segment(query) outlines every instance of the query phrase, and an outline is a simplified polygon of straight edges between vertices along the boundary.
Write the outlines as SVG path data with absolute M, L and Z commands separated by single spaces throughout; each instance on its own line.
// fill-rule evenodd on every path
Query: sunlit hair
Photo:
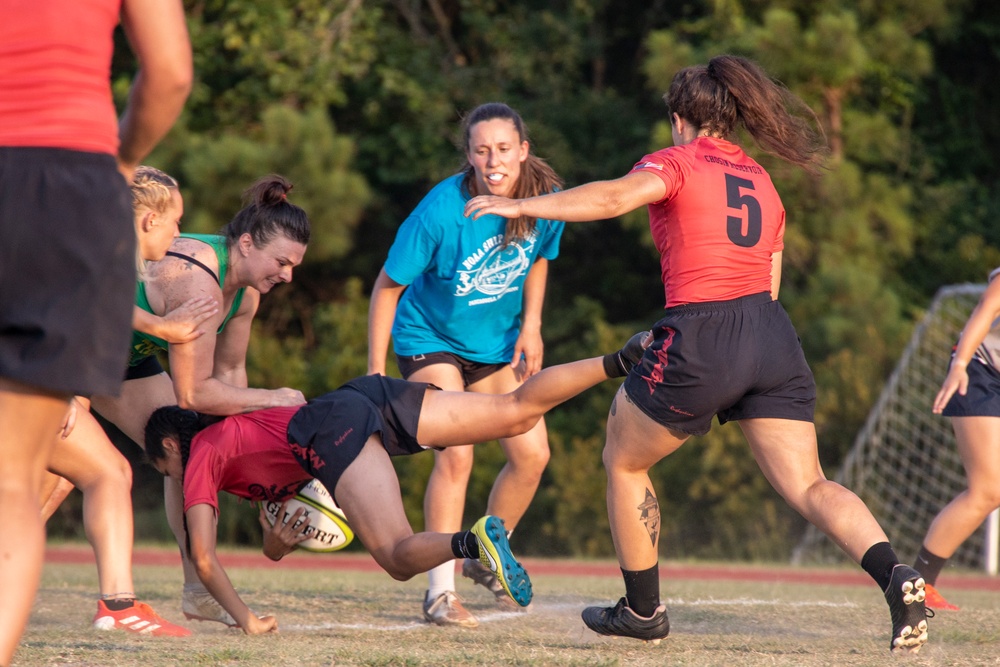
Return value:
M 546 161 L 529 152 L 527 159 L 522 163 L 519 178 L 515 184 L 511 197 L 520 199 L 550 193 L 563 186 L 563 181 Z M 527 129 L 520 115 L 505 103 L 493 102 L 481 105 L 468 114 L 462 121 L 462 151 L 466 156 L 469 150 L 472 127 L 479 123 L 496 119 L 504 119 L 512 122 L 518 134 L 520 142 L 528 141 Z M 503 245 L 505 246 L 515 239 L 524 240 L 534 231 L 537 221 L 534 217 L 522 216 L 507 221 Z M 474 168 L 467 158 L 462 169 L 464 177 L 462 183 L 463 190 L 473 196 L 486 193 L 478 191 Z
M 148 166 L 140 166 L 136 169 L 131 188 L 133 214 L 137 216 L 145 209 L 160 215 L 164 215 L 171 206 L 173 193 L 179 189 L 178 183 L 173 177 L 158 169 Z M 143 280 L 145 276 L 146 262 L 142 257 L 138 244 L 136 250 L 136 269 L 139 280 Z
M 821 165 L 826 151 L 825 136 L 814 112 L 799 98 L 781 84 L 771 79 L 759 65 L 745 58 L 731 55 L 722 55 L 711 59 L 708 64 L 689 67 L 681 70 L 674 77 L 664 99 L 671 114 L 675 113 L 696 127 L 729 139 L 742 124 L 762 150 L 815 173 Z
M 260 179 L 244 192 L 243 199 L 244 206 L 220 232 L 226 236 L 228 245 L 233 248 L 243 234 L 249 234 L 255 247 L 262 248 L 280 235 L 306 246 L 310 239 L 310 223 L 304 210 L 288 201 L 288 194 L 294 186 L 282 176 L 273 174 Z

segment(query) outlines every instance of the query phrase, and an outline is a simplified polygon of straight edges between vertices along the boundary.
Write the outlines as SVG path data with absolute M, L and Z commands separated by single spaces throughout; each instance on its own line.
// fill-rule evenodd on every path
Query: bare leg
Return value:
M 855 494 L 837 483 L 826 479 L 819 463 L 815 429 L 811 422 L 777 419 L 750 419 L 739 422 L 755 458 L 766 478 L 791 507 L 827 535 L 859 564 L 866 551 L 874 544 L 889 540 L 866 506 Z
M 150 377 L 125 381 L 119 398 L 95 397 L 93 401 L 94 409 L 120 429 L 140 447 L 144 447 L 144 433 L 145 425 L 153 411 L 162 406 L 177 404 L 172 383 L 166 372 Z M 164 485 L 165 508 L 169 525 L 180 548 L 185 584 L 202 584 L 185 551 L 186 537 L 183 526 L 183 502 L 178 484 L 167 478 Z
M 507 437 L 501 437 L 499 441 L 507 460 L 496 479 L 490 493 L 486 513 L 503 519 L 508 531 L 512 531 L 520 522 L 536 492 L 550 455 L 544 418 L 540 418 L 536 424 L 523 434 Z M 469 390 L 477 393 L 500 394 L 515 391 L 524 381 L 509 366 L 470 386 Z
M 41 518 L 39 499 L 43 475 L 70 397 L 53 394 L 0 377 L 0 501 L 0 511 L 4 517 L 17 517 L 18 530 L 0 530 L 0 587 L 5 601 L 0 606 L 0 664 L 9 665 L 29 617 L 40 577 L 44 556 L 44 525 Z
M 522 434 L 531 429 L 548 410 L 607 379 L 601 358 L 592 358 L 545 368 L 511 393 L 500 395 L 429 390 L 425 395 L 418 426 L 418 440 L 427 446 L 447 447 L 485 441 Z
M 93 547 L 97 564 L 101 597 L 134 597 L 131 563 L 133 544 L 133 520 L 131 498 L 132 473 L 130 465 L 109 440 L 95 418 L 88 411 L 78 413 L 76 426 L 67 439 L 57 439 L 49 465 L 49 470 L 65 478 L 82 491 L 84 498 L 84 524 L 88 540 Z
M 374 558 L 395 580 L 406 580 L 454 558 L 451 548 L 451 533 L 425 532 L 414 534 L 405 516 L 397 477 L 390 459 L 377 435 L 372 435 L 356 459 L 342 475 L 336 487 L 336 499 L 355 533 Z
M 602 457 L 608 479 L 607 502 L 611 533 L 621 569 L 636 571 L 648 570 L 657 564 L 660 533 L 660 508 L 648 471 L 653 465 L 679 448 L 688 436 L 669 429 L 653 421 L 633 404 L 622 387 L 613 401 L 607 428 L 607 440 Z
M 932 553 L 943 558 L 950 558 L 960 545 L 981 525 L 989 513 L 1000 506 L 1000 417 L 956 417 L 951 419 L 956 435 L 958 448 L 968 480 L 968 488 L 952 500 L 935 518 L 929 528 L 923 544 Z
M 44 476 L 42 489 L 40 496 L 42 505 L 41 514 L 43 522 L 47 522 L 68 496 L 75 487 L 70 481 L 51 472 L 47 471 Z

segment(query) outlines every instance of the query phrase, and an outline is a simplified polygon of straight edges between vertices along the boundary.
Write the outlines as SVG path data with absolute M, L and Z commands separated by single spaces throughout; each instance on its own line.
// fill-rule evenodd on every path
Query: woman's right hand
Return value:
M 278 624 L 276 618 L 271 615 L 266 615 L 259 618 L 251 612 L 248 617 L 247 624 L 242 628 L 245 634 L 249 635 L 253 635 L 271 633 L 278 633 Z
M 303 393 L 300 390 L 284 387 L 279 389 L 271 390 L 272 396 L 272 403 L 271 407 L 292 407 L 305 404 L 306 400 Z
M 948 373 L 943 383 L 941 388 L 935 398 L 932 409 L 933 414 L 941 414 L 943 410 L 956 392 L 963 396 L 967 393 L 969 379 L 966 366 L 967 364 L 953 360 Z
M 164 315 L 161 319 L 159 327 L 159 337 L 171 344 L 182 344 L 190 342 L 203 335 L 204 331 L 198 328 L 203 322 L 218 312 L 218 305 L 214 297 L 204 296 L 198 296 L 190 299 Z

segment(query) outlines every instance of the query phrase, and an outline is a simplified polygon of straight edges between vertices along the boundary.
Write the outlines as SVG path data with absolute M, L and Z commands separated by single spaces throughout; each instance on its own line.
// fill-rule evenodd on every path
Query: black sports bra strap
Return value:
M 171 251 L 167 251 L 166 255 L 175 257 L 187 260 L 198 266 L 210 274 L 217 283 L 221 286 L 221 282 L 216 273 L 200 261 L 189 256 Z

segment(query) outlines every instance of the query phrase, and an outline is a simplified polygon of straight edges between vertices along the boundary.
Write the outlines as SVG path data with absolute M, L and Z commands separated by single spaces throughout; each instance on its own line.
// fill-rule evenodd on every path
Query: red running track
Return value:
M 781 583 L 803 583 L 827 585 L 871 585 L 871 579 L 861 570 L 840 570 L 772 565 L 703 565 L 666 562 L 660 564 L 660 574 L 663 579 L 718 580 Z M 225 567 L 262 568 L 334 569 L 371 572 L 380 571 L 380 566 L 366 553 L 336 553 L 326 554 L 292 553 L 277 564 L 259 553 L 221 551 L 218 558 Z M 523 558 L 521 562 L 531 574 L 575 576 L 597 576 L 620 577 L 621 571 L 615 562 Z M 48 545 L 46 552 L 46 563 L 79 564 L 95 563 L 92 550 L 87 545 Z M 952 589 L 1000 591 L 1000 577 L 970 574 L 947 574 L 942 576 L 943 586 Z M 180 566 L 180 556 L 176 550 L 167 548 L 139 548 L 133 552 L 133 564 L 139 565 Z

